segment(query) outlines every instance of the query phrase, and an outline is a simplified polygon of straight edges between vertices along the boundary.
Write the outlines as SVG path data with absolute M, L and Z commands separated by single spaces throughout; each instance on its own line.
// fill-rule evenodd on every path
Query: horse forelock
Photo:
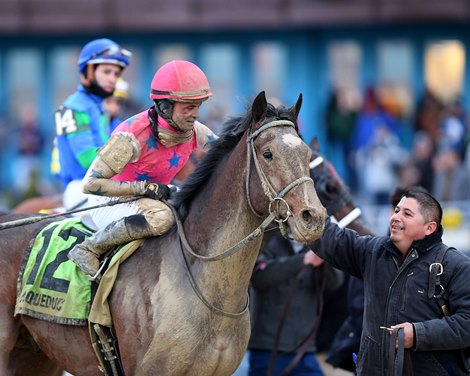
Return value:
M 280 120 L 288 120 L 294 123 L 296 132 L 299 133 L 297 120 L 291 109 L 283 106 L 282 105 L 277 108 L 273 107 L 270 103 L 268 106 L 267 119 L 272 118 Z
M 183 219 L 187 216 L 190 206 L 192 200 L 210 178 L 221 160 L 231 152 L 239 142 L 246 130 L 251 126 L 252 122 L 251 111 L 247 111 L 245 115 L 229 118 L 224 124 L 223 129 L 218 139 L 212 142 L 209 150 L 199 162 L 196 168 L 185 180 L 180 190 L 176 195 L 174 201 L 174 205 L 178 210 L 179 215 Z M 276 109 L 272 104 L 268 103 L 266 119 L 271 120 L 277 119 L 280 120 L 291 120 L 295 125 L 296 132 L 298 132 L 297 120 L 292 112 L 287 108 L 281 105 Z

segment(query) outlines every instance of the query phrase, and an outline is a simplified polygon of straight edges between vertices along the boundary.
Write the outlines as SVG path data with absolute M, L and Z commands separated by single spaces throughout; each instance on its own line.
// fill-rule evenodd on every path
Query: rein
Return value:
M 196 282 L 192 273 L 186 257 L 184 251 L 186 251 L 193 256 L 204 261 L 217 261 L 228 257 L 234 254 L 263 233 L 265 229 L 275 218 L 272 213 L 265 219 L 261 225 L 239 242 L 225 251 L 215 256 L 204 256 L 196 254 L 192 249 L 186 237 L 181 220 L 176 210 L 172 205 L 165 201 L 164 202 L 169 206 L 173 213 L 176 223 L 181 244 L 181 248 L 183 257 L 188 274 L 191 286 L 198 297 L 209 309 L 215 312 L 231 318 L 238 318 L 242 316 L 247 312 L 249 305 L 249 295 L 247 295 L 247 301 L 243 309 L 239 312 L 229 312 L 210 303 L 204 296 Z
M 207 256 L 199 255 L 193 251 L 188 241 L 184 231 L 183 225 L 175 208 L 167 202 L 164 201 L 171 209 L 174 215 L 180 239 L 182 252 L 191 285 L 199 299 L 211 310 L 219 314 L 232 318 L 238 318 L 244 315 L 248 311 L 249 303 L 249 296 L 247 293 L 247 301 L 243 309 L 238 312 L 230 312 L 216 306 L 208 301 L 204 296 L 196 282 L 192 274 L 184 250 L 197 259 L 210 262 L 221 260 L 233 255 L 239 251 L 255 239 L 263 234 L 264 230 L 275 220 L 278 224 L 281 231 L 286 234 L 285 223 L 292 214 L 288 203 L 283 199 L 289 191 L 303 183 L 309 181 L 314 182 L 310 177 L 302 177 L 290 183 L 278 193 L 273 188 L 260 166 L 256 157 L 256 152 L 254 148 L 253 141 L 259 134 L 267 129 L 277 126 L 291 126 L 295 128 L 295 124 L 287 120 L 277 120 L 266 123 L 249 136 L 247 140 L 247 160 L 246 191 L 248 204 L 253 213 L 258 217 L 262 217 L 262 215 L 257 213 L 252 205 L 249 193 L 250 161 L 251 162 L 252 157 L 265 194 L 270 199 L 269 208 L 269 214 L 259 226 L 244 238 L 237 243 L 221 253 L 211 256 Z M 281 218 L 279 211 L 279 202 L 285 204 L 287 209 L 286 214 L 287 218 Z M 274 210 L 273 203 L 278 204 Z
M 142 197 L 135 197 L 114 199 L 104 203 L 92 206 L 85 207 L 60 213 L 47 215 L 37 216 L 25 218 L 17 220 L 13 220 L 5 223 L 0 223 L 0 231 L 7 229 L 35 223 L 41 221 L 54 218 L 61 217 L 76 213 L 90 210 L 94 209 L 126 203 L 132 202 L 137 200 Z
M 404 370 L 406 370 L 405 374 L 412 374 L 410 359 L 409 361 L 409 353 L 405 350 L 404 341 L 404 328 L 400 328 L 390 329 L 386 328 L 390 335 L 389 341 L 388 356 L 388 371 L 390 376 L 402 376 Z

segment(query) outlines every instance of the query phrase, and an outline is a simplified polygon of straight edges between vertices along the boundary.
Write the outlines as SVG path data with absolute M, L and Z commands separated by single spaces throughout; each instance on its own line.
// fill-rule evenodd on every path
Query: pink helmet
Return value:
M 169 99 L 173 101 L 184 102 L 188 102 L 204 100 L 213 95 L 210 88 L 207 78 L 200 68 L 188 61 L 179 60 L 175 60 L 165 64 L 157 70 L 152 80 L 151 87 L 150 98 L 155 100 L 162 99 Z

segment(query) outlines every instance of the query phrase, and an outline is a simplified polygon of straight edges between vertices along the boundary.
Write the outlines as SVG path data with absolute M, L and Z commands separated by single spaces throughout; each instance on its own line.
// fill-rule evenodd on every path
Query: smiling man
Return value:
M 422 195 L 423 206 L 420 205 L 415 197 L 411 197 L 404 196 L 396 206 L 395 211 L 390 220 L 390 240 L 401 253 L 405 257 L 412 247 L 412 243 L 416 240 L 422 239 L 436 231 L 437 228 L 440 223 L 442 215 L 442 211 L 438 203 L 433 201 L 427 194 Z
M 356 369 L 358 375 L 387 375 L 396 363 L 395 345 L 394 337 L 398 330 L 402 331 L 404 352 L 403 361 L 403 375 L 469 375 L 468 366 L 463 349 L 470 347 L 470 284 L 467 279 L 470 274 L 470 258 L 442 243 L 443 229 L 441 225 L 442 208 L 435 198 L 421 188 L 415 187 L 404 192 L 390 219 L 390 236 L 359 236 L 354 230 L 342 229 L 332 223 L 328 223 L 322 237 L 311 245 L 311 249 L 333 266 L 364 280 L 365 299 L 363 329 Z

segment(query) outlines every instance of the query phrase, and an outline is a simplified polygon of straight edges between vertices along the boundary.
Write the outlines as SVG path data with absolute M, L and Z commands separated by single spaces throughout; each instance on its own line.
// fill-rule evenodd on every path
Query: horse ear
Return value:
M 302 93 L 300 93 L 297 101 L 295 105 L 288 110 L 294 114 L 294 118 L 297 120 L 302 104 Z
M 318 153 L 320 153 L 320 147 L 319 142 L 317 136 L 314 136 L 310 144 L 310 148 L 314 151 Z
M 252 106 L 252 117 L 255 124 L 259 124 L 260 122 L 266 118 L 267 110 L 267 102 L 265 94 L 265 91 L 261 91 L 254 100 Z

